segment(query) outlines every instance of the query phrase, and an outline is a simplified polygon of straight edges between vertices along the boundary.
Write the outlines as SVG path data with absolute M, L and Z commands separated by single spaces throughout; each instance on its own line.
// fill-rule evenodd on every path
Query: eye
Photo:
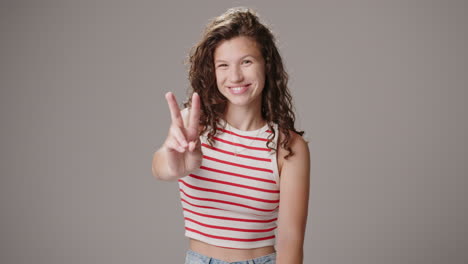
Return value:
M 218 67 L 227 67 L 227 64 L 218 64 L 217 68 Z
M 250 64 L 253 62 L 250 60 L 245 60 L 244 59 L 243 64 Z

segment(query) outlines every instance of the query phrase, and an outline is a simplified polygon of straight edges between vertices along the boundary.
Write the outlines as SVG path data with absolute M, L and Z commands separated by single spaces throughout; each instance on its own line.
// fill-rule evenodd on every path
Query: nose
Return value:
M 235 83 L 243 81 L 243 74 L 241 69 L 239 69 L 241 68 L 237 66 L 235 67 L 231 67 L 231 69 L 229 73 L 229 78 L 231 83 Z

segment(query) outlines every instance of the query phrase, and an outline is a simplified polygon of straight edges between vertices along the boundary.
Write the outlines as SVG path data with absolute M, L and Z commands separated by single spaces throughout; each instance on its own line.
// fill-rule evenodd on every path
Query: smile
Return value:
M 242 86 L 228 87 L 231 93 L 234 94 L 241 94 L 248 90 L 248 89 L 250 85 L 251 84 L 249 84 Z

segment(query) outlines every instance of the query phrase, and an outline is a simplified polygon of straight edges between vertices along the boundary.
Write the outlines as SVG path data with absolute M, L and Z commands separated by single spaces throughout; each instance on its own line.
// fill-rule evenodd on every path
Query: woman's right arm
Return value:
M 152 171 L 153 175 L 156 179 L 170 181 L 176 180 L 180 177 L 178 172 L 170 169 L 168 165 L 167 151 L 163 145 L 161 148 L 154 153 L 152 164 Z
M 154 153 L 152 164 L 152 172 L 154 177 L 161 180 L 173 181 L 188 174 L 199 167 L 202 159 L 201 146 L 198 135 L 200 112 L 200 100 L 198 94 L 194 93 L 192 96 L 191 108 L 188 120 L 183 117 L 173 94 L 170 92 L 165 95 L 170 111 L 172 120 L 167 137 L 160 149 Z

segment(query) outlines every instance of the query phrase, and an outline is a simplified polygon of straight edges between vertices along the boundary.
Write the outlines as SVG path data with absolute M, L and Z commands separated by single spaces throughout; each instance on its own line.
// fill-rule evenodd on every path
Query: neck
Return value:
M 247 131 L 255 130 L 259 129 L 265 125 L 265 120 L 262 118 L 260 106 L 253 108 L 238 107 L 232 104 L 228 104 L 224 115 L 224 119 L 233 127 L 240 130 Z

